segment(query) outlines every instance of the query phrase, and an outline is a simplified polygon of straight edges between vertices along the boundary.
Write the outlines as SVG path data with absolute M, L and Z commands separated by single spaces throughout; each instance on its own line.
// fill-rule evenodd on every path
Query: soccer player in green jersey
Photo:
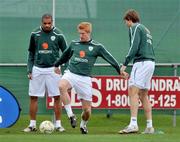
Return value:
M 118 63 L 112 55 L 106 50 L 102 44 L 97 42 L 92 39 L 91 38 L 92 27 L 91 23 L 87 22 L 81 22 L 77 27 L 78 33 L 79 31 L 80 40 L 75 41 L 75 40 L 71 42 L 70 46 L 64 51 L 60 59 L 56 62 L 55 67 L 55 73 L 57 68 L 60 64 L 61 65 L 69 60 L 68 69 L 63 76 L 61 82 L 60 80 L 59 86 L 60 92 L 63 97 L 67 97 L 68 95 L 68 89 L 73 88 L 74 88 L 76 92 L 78 95 L 78 99 L 81 101 L 82 105 L 82 113 L 81 117 L 80 130 L 82 134 L 86 134 L 88 133 L 87 124 L 89 119 L 91 115 L 92 90 L 91 72 L 97 58 L 97 57 L 101 57 L 109 63 L 114 67 L 118 74 L 120 74 L 120 68 Z M 70 109 L 69 110 L 70 115 L 72 112 L 70 102 L 66 102 L 65 107 Z M 124 71 L 122 74 L 126 76 L 127 75 Z
M 122 67 L 121 66 L 121 71 L 124 72 L 127 66 L 132 59 L 133 61 L 133 65 L 129 81 L 129 84 L 128 93 L 130 101 L 130 105 L 131 117 L 129 125 L 122 130 L 119 131 L 120 134 L 129 133 L 133 133 L 138 132 L 139 128 L 138 129 L 137 119 L 139 103 L 139 98 L 142 103 L 147 121 L 147 125 L 145 131 L 142 133 L 147 133 L 149 134 L 154 133 L 154 129 L 152 123 L 152 110 L 150 102 L 148 98 L 148 91 L 150 88 L 150 83 L 155 67 L 155 57 L 153 47 L 152 37 L 149 30 L 142 24 L 138 22 L 140 22 L 139 14 L 134 10 L 131 9 L 126 12 L 124 18 L 125 23 L 129 29 L 130 44 L 130 48 Z
M 30 107 L 30 125 L 22 131 L 27 132 L 36 131 L 36 115 L 38 107 L 38 97 L 43 97 L 45 94 L 45 90 L 49 96 L 54 98 L 54 109 L 56 122 L 55 123 L 55 127 L 57 131 L 62 132 L 65 130 L 62 126 L 61 124 L 60 95 L 58 85 L 60 79 L 60 75 L 55 73 L 54 70 L 54 64 L 60 56 L 59 54 L 59 50 L 64 51 L 67 47 L 67 45 L 64 36 L 57 28 L 52 25 L 53 24 L 52 17 L 50 14 L 44 14 L 42 17 L 42 25 L 37 29 L 31 33 L 31 35 L 28 52 L 29 52 L 28 59 L 27 67 L 28 71 L 29 85 Z

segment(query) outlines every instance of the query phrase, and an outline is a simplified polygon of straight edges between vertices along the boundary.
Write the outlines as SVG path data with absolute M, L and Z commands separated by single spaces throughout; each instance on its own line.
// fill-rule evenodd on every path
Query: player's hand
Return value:
M 123 71 L 124 72 L 121 72 L 120 76 L 124 79 L 128 79 L 129 75 L 127 72 Z
M 29 73 L 28 75 L 28 79 L 32 80 L 32 73 Z
M 59 67 L 54 67 L 54 72 L 57 74 L 61 74 L 61 71 Z
M 126 68 L 126 66 L 122 65 L 120 69 L 120 73 L 121 73 L 125 72 Z

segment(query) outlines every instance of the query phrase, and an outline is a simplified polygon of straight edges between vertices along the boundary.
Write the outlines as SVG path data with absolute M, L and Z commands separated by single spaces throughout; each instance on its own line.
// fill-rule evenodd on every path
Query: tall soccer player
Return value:
M 150 83 L 155 67 L 155 57 L 153 47 L 152 37 L 150 31 L 142 24 L 140 22 L 139 14 L 134 10 L 131 9 L 126 12 L 124 18 L 125 23 L 129 29 L 130 47 L 129 51 L 121 68 L 121 72 L 124 72 L 127 66 L 132 59 L 133 61 L 133 65 L 130 77 L 129 82 L 128 94 L 130 99 L 130 107 L 131 117 L 129 125 L 122 130 L 119 131 L 120 134 L 129 133 L 135 133 L 139 131 L 137 120 L 139 102 L 139 98 L 141 100 L 144 110 L 147 121 L 146 129 L 143 133 L 147 134 L 151 134 L 154 133 L 154 130 L 152 122 L 152 110 L 150 102 L 148 98 L 148 91 L 150 88 Z
M 109 63 L 114 67 L 118 74 L 120 74 L 120 68 L 118 63 L 114 58 L 105 48 L 102 44 L 95 41 L 91 38 L 92 27 L 91 23 L 87 22 L 81 22 L 77 27 L 77 28 L 80 38 L 79 40 L 75 40 L 71 42 L 70 46 L 64 51 L 60 59 L 56 62 L 55 67 L 55 73 L 57 68 L 58 71 L 58 66 L 61 65 L 69 60 L 68 71 L 63 75 L 62 79 L 59 84 L 59 86 L 60 92 L 63 97 L 67 97 L 68 95 L 68 89 L 73 88 L 74 88 L 76 92 L 78 95 L 78 99 L 81 101 L 82 105 L 82 113 L 81 117 L 80 130 L 82 134 L 86 134 L 88 133 L 87 124 L 89 119 L 91 115 L 92 90 L 91 72 L 97 58 L 97 57 L 101 57 Z M 128 74 L 122 71 L 122 74 L 125 78 Z M 66 106 L 67 106 L 71 107 L 69 102 L 67 102 Z
M 57 28 L 52 25 L 53 23 L 51 14 L 44 14 L 42 17 L 41 22 L 41 26 L 34 31 L 33 31 L 31 35 L 30 42 L 28 50 L 29 53 L 28 58 L 27 68 L 28 72 L 29 84 L 30 107 L 29 113 L 30 117 L 30 121 L 29 126 L 22 131 L 27 132 L 37 131 L 36 124 L 36 115 L 38 108 L 38 98 L 40 97 L 44 97 L 45 91 L 46 91 L 49 96 L 54 98 L 54 105 L 55 119 L 56 119 L 55 123 L 55 127 L 57 131 L 61 132 L 65 131 L 61 124 L 61 116 L 60 95 L 58 85 L 58 83 L 60 79 L 60 68 L 57 75 L 54 71 L 54 64 L 58 59 L 60 56 L 59 52 L 61 49 L 62 53 L 67 47 L 67 45 L 64 36 Z

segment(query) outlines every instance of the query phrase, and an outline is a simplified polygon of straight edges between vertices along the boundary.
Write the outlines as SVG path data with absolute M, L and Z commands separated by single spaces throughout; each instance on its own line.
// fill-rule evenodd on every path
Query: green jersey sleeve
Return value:
M 60 48 L 63 53 L 67 47 L 66 39 L 65 38 L 63 34 L 62 33 L 59 37 L 59 42 L 58 40 L 59 48 Z
M 60 59 L 56 61 L 54 66 L 57 67 L 60 65 L 62 65 L 62 64 L 67 62 L 71 57 L 73 53 L 73 51 L 70 45 L 68 49 L 67 47 L 61 56 Z
M 129 63 L 130 62 L 132 61 L 132 58 L 133 60 L 138 51 L 138 49 L 140 42 L 140 30 L 138 28 L 138 24 L 136 28 L 135 29 L 133 33 L 132 28 L 130 28 L 129 32 L 130 32 L 129 36 L 131 37 L 129 37 L 130 41 L 130 48 L 126 57 L 125 56 L 125 60 L 123 64 L 125 66 L 127 66 Z
M 111 52 L 109 52 L 102 46 L 100 46 L 99 53 L 100 58 L 101 57 L 114 67 L 118 73 L 119 75 L 120 73 L 120 67 L 118 63 L 114 57 L 109 53 Z
M 27 71 L 28 73 L 32 73 L 32 69 L 34 64 L 34 59 L 35 55 L 34 57 L 35 53 L 35 45 L 34 34 L 31 34 L 29 47 L 28 50 L 29 54 L 28 52 L 28 56 Z

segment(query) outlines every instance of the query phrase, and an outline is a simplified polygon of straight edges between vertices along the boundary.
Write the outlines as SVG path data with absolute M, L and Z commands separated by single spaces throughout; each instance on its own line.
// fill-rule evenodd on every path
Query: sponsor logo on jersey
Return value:
M 75 57 L 74 60 L 78 62 L 81 62 L 88 63 L 88 59 L 86 59 Z
M 50 50 L 39 50 L 38 53 L 41 54 L 51 54 L 53 52 Z
M 57 38 L 55 36 L 51 36 L 51 40 L 53 41 Z
M 44 42 L 42 45 L 43 50 L 44 49 L 48 49 L 48 43 Z
M 90 46 L 88 47 L 89 51 L 92 51 L 94 47 L 92 46 Z
M 81 58 L 85 57 L 85 51 L 81 50 L 79 53 L 79 55 Z

